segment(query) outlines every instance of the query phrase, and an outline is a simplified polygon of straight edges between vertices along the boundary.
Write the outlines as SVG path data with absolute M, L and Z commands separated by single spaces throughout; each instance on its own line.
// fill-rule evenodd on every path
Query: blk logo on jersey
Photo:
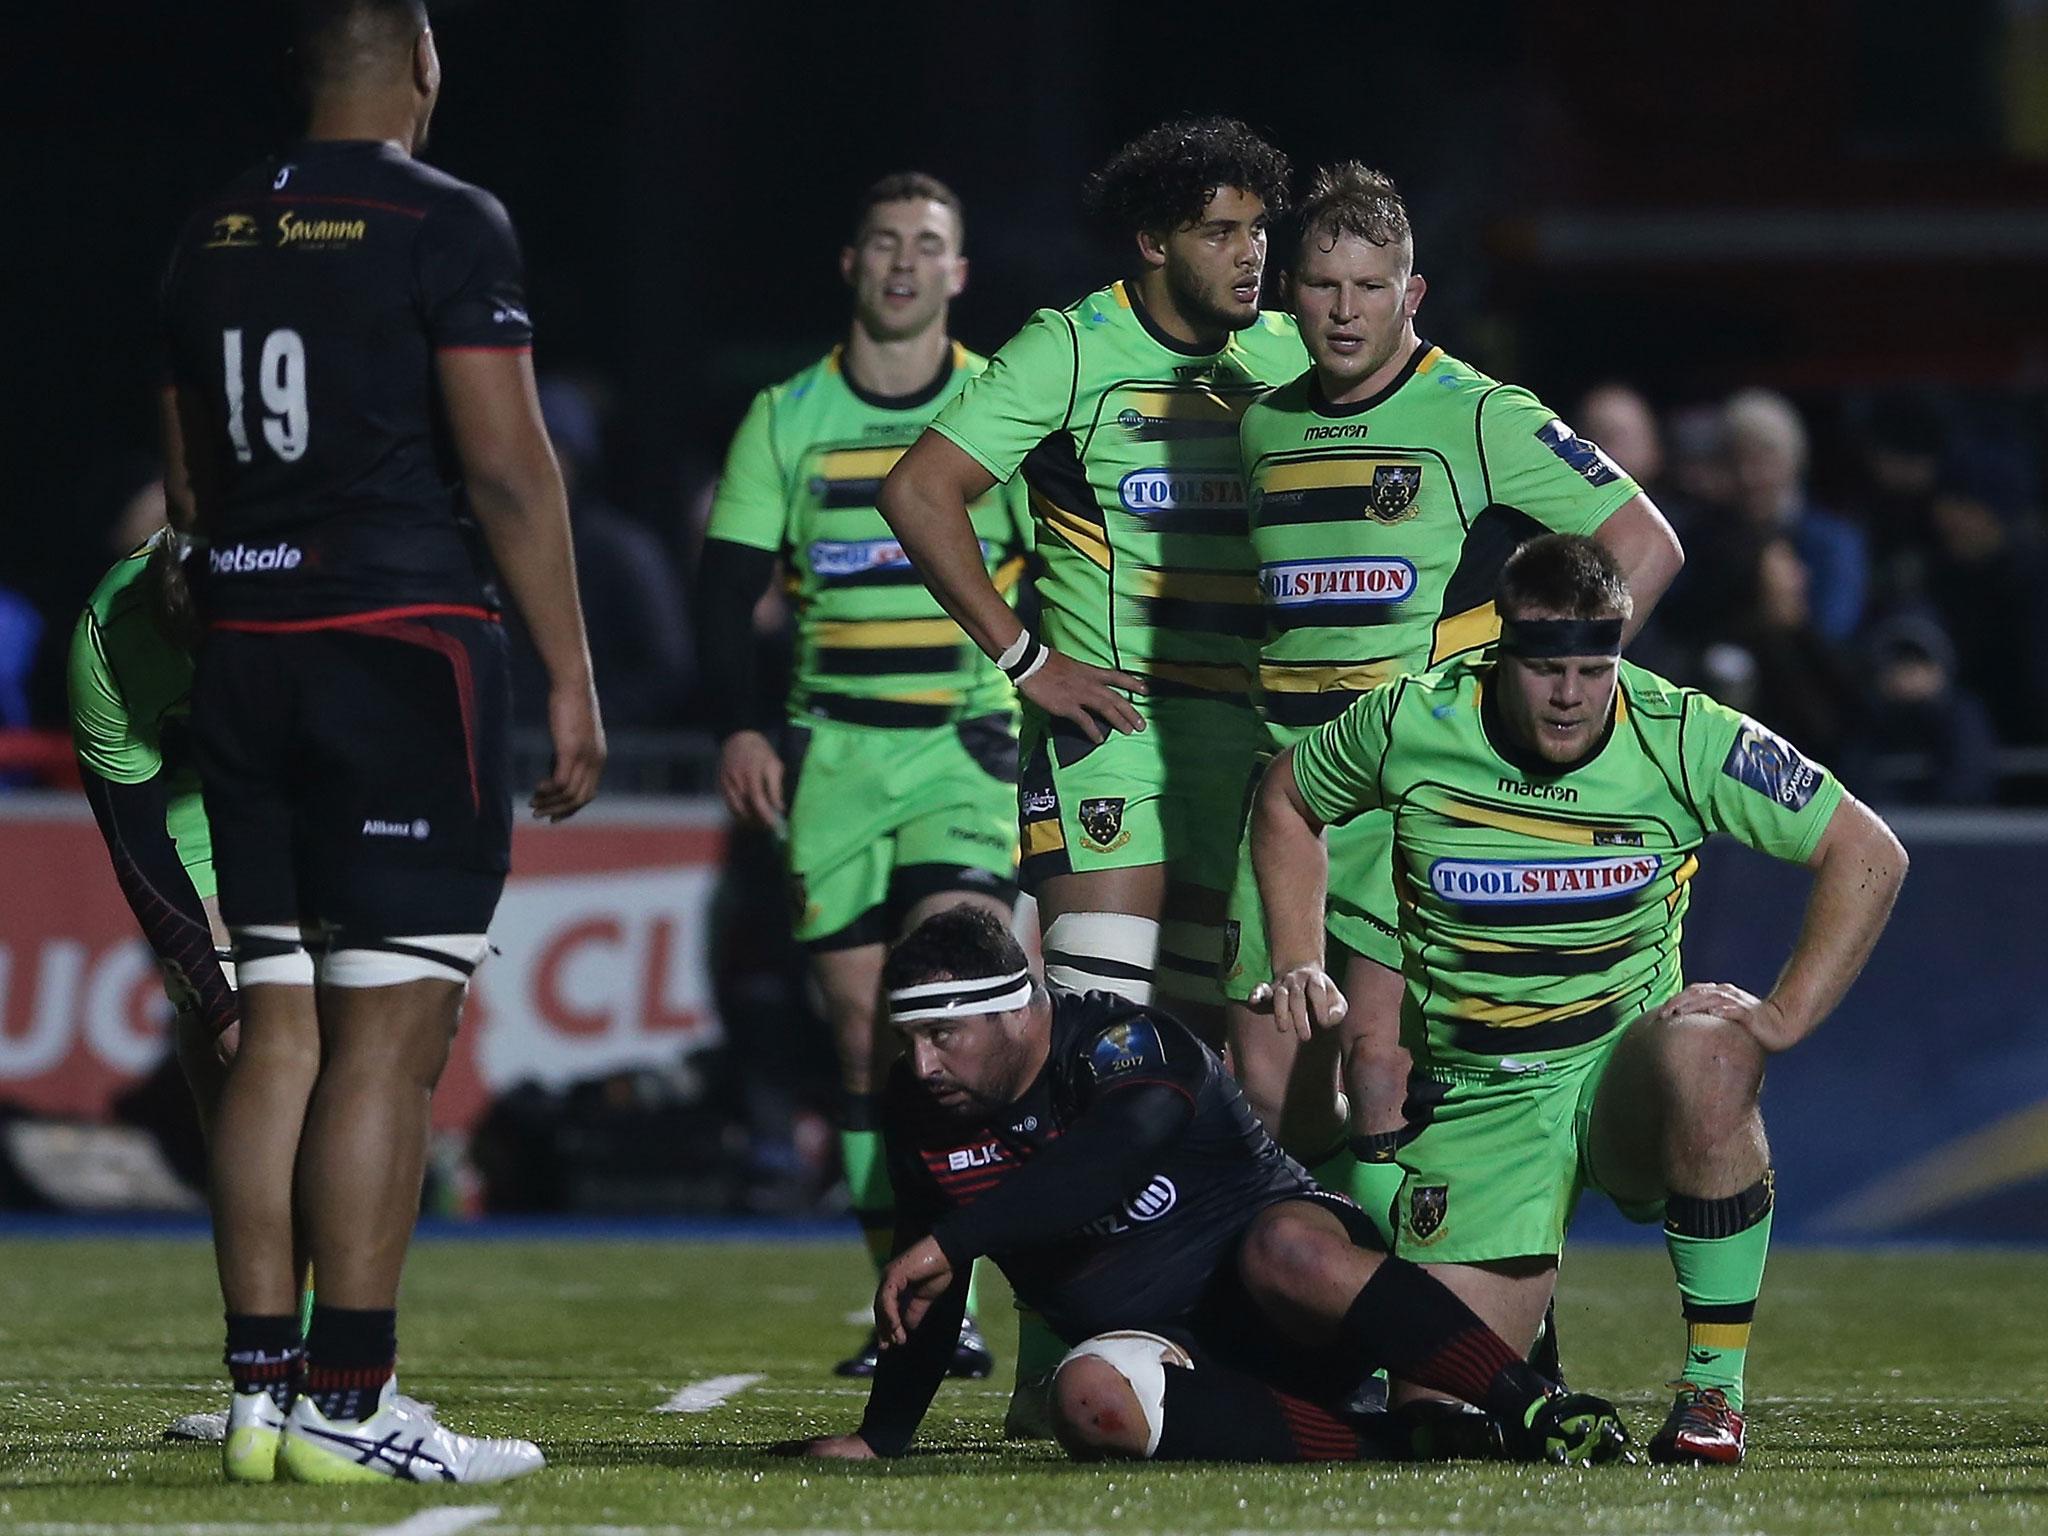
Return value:
M 1399 556 L 1369 558 L 1282 562 L 1262 566 L 1260 576 L 1267 604 L 1282 608 L 1334 604 L 1380 604 L 1402 602 L 1413 595 L 1417 586 L 1416 567 Z
M 1374 467 L 1369 491 L 1368 514 L 1377 521 L 1388 523 L 1401 521 L 1416 514 L 1414 504 L 1421 485 L 1422 466 L 1414 464 L 1382 464 Z
M 1605 486 L 1620 478 L 1621 470 L 1597 444 L 1576 435 L 1572 428 L 1558 418 L 1554 418 L 1534 434 L 1557 456 L 1586 479 L 1594 487 Z
M 1787 741 L 1747 718 L 1723 766 L 1723 773 L 1795 813 L 1808 805 L 1823 781 L 1823 771 L 1803 758 Z
M 1432 889 L 1441 898 L 1458 904 L 1489 904 L 1568 903 L 1609 899 L 1641 890 L 1657 879 L 1662 864 L 1654 854 L 1635 857 L 1591 860 L 1507 861 L 1440 859 L 1431 864 L 1429 875 Z

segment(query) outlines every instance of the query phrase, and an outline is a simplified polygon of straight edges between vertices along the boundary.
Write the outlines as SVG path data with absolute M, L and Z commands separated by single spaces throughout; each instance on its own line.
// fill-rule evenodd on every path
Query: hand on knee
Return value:
M 1056 1371 L 1050 1392 L 1056 1438 L 1067 1452 L 1078 1459 L 1144 1458 L 1158 1437 L 1130 1379 L 1120 1367 L 1101 1355 L 1071 1355 Z

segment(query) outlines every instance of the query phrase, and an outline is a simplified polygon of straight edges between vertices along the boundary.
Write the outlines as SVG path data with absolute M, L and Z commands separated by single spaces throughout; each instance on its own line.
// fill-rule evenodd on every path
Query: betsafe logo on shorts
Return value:
M 295 569 L 304 562 L 304 553 L 300 548 L 280 542 L 267 547 L 256 547 L 241 543 L 209 549 L 208 555 L 210 571 L 217 575 L 240 574 L 267 574 Z
M 1429 873 L 1432 890 L 1446 901 L 1461 904 L 1569 903 L 1609 899 L 1642 890 L 1657 878 L 1662 865 L 1657 855 L 1645 855 L 1614 859 L 1539 861 L 1506 861 L 1440 858 L 1431 865 Z

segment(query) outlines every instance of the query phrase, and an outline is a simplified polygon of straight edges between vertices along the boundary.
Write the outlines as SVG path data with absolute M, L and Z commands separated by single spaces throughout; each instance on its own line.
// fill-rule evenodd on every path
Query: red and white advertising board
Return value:
M 596 805 L 560 827 L 522 823 L 515 835 L 512 873 L 490 934 L 495 949 L 473 983 L 456 1049 L 435 1101 L 437 1125 L 467 1129 L 495 1095 L 527 1080 L 557 1086 L 621 1068 L 664 1065 L 719 1040 L 706 951 L 708 915 L 725 848 L 725 815 L 713 801 L 629 801 Z M 119 1092 L 156 1067 L 167 1048 L 168 1012 L 152 960 L 119 893 L 97 829 L 82 799 L 57 792 L 0 796 L 0 1097 L 0 1101 L 59 1117 L 101 1118 Z

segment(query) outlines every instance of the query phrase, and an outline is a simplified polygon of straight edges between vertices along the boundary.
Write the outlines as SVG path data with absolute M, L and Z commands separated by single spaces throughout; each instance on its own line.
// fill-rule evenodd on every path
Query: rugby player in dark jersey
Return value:
M 176 448 L 189 476 L 203 551 L 201 603 L 209 626 L 195 676 L 192 729 L 241 993 L 242 1039 L 222 1095 L 213 1144 L 213 1208 L 233 1385 L 224 1466 L 232 1479 L 496 1481 L 540 1466 L 534 1445 L 455 1435 L 394 1387 L 396 1291 L 421 1192 L 430 1103 L 508 866 L 507 672 L 492 560 L 533 635 L 549 676 L 554 769 L 532 797 L 534 814 L 559 821 L 593 797 L 604 751 L 574 575 L 563 490 L 535 401 L 519 252 L 503 208 L 488 194 L 418 163 L 441 70 L 421 0 L 303 0 L 295 43 L 310 110 L 306 138 L 240 176 L 197 212 L 178 240 L 164 291 Z M 294 1225 L 305 1233 L 321 1292 L 302 1345 L 295 1315 Z
M 1168 1015 L 1110 994 L 1050 993 L 1032 981 L 1022 952 L 1002 922 L 983 911 L 957 908 L 928 919 L 892 952 L 885 974 L 892 1020 L 907 1046 L 891 1077 L 882 1114 L 899 1207 L 898 1247 L 876 1294 L 877 1326 L 885 1348 L 860 1429 L 790 1447 L 810 1455 L 859 1459 L 899 1454 L 909 1445 L 952 1357 L 972 1259 L 987 1253 L 1071 1349 L 1050 1386 L 1055 1430 L 1073 1455 L 1267 1461 L 1374 1458 L 1407 1441 L 1380 1415 L 1350 1416 L 1341 1405 L 1375 1367 L 1481 1405 L 1499 1425 L 1502 1449 L 1524 1458 L 1590 1462 L 1620 1455 L 1626 1439 L 1610 1403 L 1558 1393 L 1447 1290 L 1414 1265 L 1387 1255 L 1370 1220 L 1346 1199 L 1321 1191 L 1258 1125 L 1218 1056 Z

